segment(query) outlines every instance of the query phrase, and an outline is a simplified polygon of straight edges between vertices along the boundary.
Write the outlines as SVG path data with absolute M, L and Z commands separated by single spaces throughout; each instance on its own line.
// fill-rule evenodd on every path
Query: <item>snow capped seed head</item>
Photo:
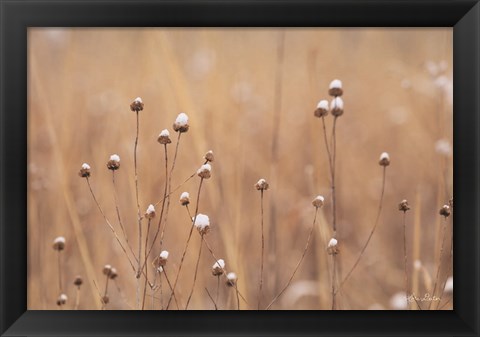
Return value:
M 120 168 L 120 157 L 116 154 L 112 154 L 114 155 L 111 155 L 109 160 L 107 163 L 107 168 L 112 171 L 117 170 Z
M 212 162 L 214 161 L 214 157 L 213 152 L 214 151 L 210 150 L 205 154 L 204 159 L 208 162 Z
M 329 242 L 327 246 L 327 250 L 328 254 L 333 255 L 339 254 L 338 253 L 339 251 L 337 247 L 338 241 L 334 238 L 332 238 Z
M 109 276 L 111 272 L 112 268 L 112 266 L 110 264 L 106 264 L 106 266 L 105 264 L 102 270 L 103 274 Z
M 229 272 L 226 276 L 227 282 L 226 280 L 226 285 L 231 287 L 235 286 L 238 278 L 237 277 L 236 273 L 232 272 Z
M 405 199 L 400 202 L 398 207 L 399 211 L 401 211 L 405 212 L 409 210 L 410 210 L 410 208 L 407 200 Z
M 189 193 L 187 192 L 183 192 L 180 197 L 180 200 L 179 200 L 182 206 L 187 206 L 190 202 L 189 197 Z
M 56 237 L 53 243 L 53 249 L 59 251 L 64 250 L 66 242 L 65 238 L 62 236 Z
M 188 120 L 189 122 L 188 116 L 184 113 L 180 113 L 177 117 L 173 125 L 173 127 L 174 131 L 178 132 L 183 133 L 188 131 L 189 127 Z
M 169 252 L 165 250 L 163 250 L 159 255 L 159 256 L 154 259 L 153 264 L 156 269 L 162 268 L 162 272 L 163 270 L 163 268 L 166 264 L 168 260 L 169 254 Z
M 85 178 L 90 177 L 91 174 L 90 169 L 91 169 L 89 165 L 87 163 L 83 163 L 79 172 L 79 176 Z
M 453 291 L 453 278 L 451 275 L 447 280 L 445 284 L 444 292 L 447 293 L 452 293 Z
M 342 82 L 340 80 L 336 79 L 332 81 L 329 86 L 329 95 L 337 97 L 338 96 L 342 96 L 343 92 L 342 86 Z
M 327 115 L 328 115 L 329 109 L 329 104 L 327 100 L 321 100 L 317 105 L 315 112 L 314 110 L 314 115 L 317 117 L 323 117 Z
M 211 177 L 211 165 L 207 163 L 207 164 L 202 165 L 197 171 L 197 175 L 202 178 L 205 179 L 207 179 Z
M 324 197 L 320 195 L 319 195 L 312 201 L 312 205 L 317 208 L 319 208 L 323 206 L 324 204 Z
M 202 214 L 198 214 L 196 217 L 196 218 L 193 219 L 194 221 L 193 225 L 197 228 L 198 232 L 202 235 L 206 234 L 209 231 L 210 227 L 209 217 L 206 215 Z
M 77 275 L 74 280 L 74 282 L 73 282 L 75 286 L 80 287 L 83 283 L 83 278 L 79 275 Z
M 145 213 L 145 217 L 148 219 L 153 219 L 155 217 L 156 213 L 155 214 L 155 209 L 154 205 L 150 204 L 147 209 Z
M 269 186 L 269 185 L 266 180 L 262 178 L 263 179 L 259 179 L 257 183 L 253 186 L 258 190 L 262 190 L 260 191 L 268 190 Z
M 379 165 L 383 166 L 387 167 L 386 166 L 390 165 L 390 158 L 388 153 L 387 152 L 383 152 L 380 156 L 379 163 Z
M 212 275 L 215 276 L 219 276 L 223 274 L 224 273 L 225 263 L 223 259 L 219 259 L 218 261 L 213 264 L 212 269 Z
M 60 294 L 58 298 L 56 303 L 57 303 L 58 307 L 59 306 L 65 305 L 68 299 L 67 295 L 62 293 L 63 294 Z
M 439 214 L 445 217 L 446 218 L 451 215 L 450 206 L 448 205 L 443 205 L 439 212 Z
M 157 141 L 161 144 L 165 145 L 171 143 L 172 141 L 171 142 L 169 131 L 166 129 L 165 129 L 161 131 L 157 139 Z
M 143 110 L 144 106 L 144 104 L 141 98 L 139 97 L 137 97 L 130 105 L 131 112 L 132 111 L 134 111 L 138 113 L 138 112 Z
M 113 279 L 117 278 L 118 274 L 116 268 L 114 268 L 112 267 L 108 276 L 109 276 L 109 278 L 113 280 Z
M 331 102 L 330 105 L 330 109 L 333 116 L 338 117 L 344 114 L 344 107 L 343 100 L 340 98 L 342 97 L 334 97 Z

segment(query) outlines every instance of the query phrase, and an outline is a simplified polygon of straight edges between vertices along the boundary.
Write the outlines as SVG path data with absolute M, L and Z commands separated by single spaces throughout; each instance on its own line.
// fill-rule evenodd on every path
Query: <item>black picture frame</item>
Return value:
M 479 330 L 479 189 L 479 172 L 480 22 L 480 4 L 473 0 L 404 1 L 378 0 L 281 1 L 249 0 L 218 1 L 212 0 L 143 1 L 126 0 L 114 1 L 0 0 L 1 43 L 0 138 L 1 163 L 0 176 L 0 208 L 1 262 L 0 288 L 1 294 L 0 333 L 4 336 L 154 336 L 229 336 L 255 336 L 352 335 L 479 336 Z M 453 27 L 454 45 L 454 193 L 455 197 L 454 234 L 455 251 L 454 261 L 455 294 L 453 311 L 230 311 L 147 312 L 127 311 L 27 311 L 27 27 L 62 27 L 152 26 L 187 27 L 193 26 L 310 27 Z

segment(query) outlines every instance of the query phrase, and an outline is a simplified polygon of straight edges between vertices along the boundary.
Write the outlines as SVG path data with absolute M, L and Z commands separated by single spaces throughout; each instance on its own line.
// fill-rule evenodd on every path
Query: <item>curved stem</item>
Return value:
M 259 287 L 258 300 L 258 304 L 257 309 L 260 310 L 261 299 L 262 291 L 263 279 L 264 259 L 264 211 L 263 202 L 264 190 L 261 190 L 261 261 L 260 276 Z
M 194 275 L 193 283 L 189 296 L 187 300 L 187 304 L 186 305 L 185 310 L 187 310 L 193 293 L 196 282 L 198 271 L 199 263 L 200 261 L 203 244 L 203 240 L 201 240 L 200 243 L 199 251 L 196 263 Z M 202 237 L 203 239 L 203 234 Z
M 295 267 L 293 272 L 286 284 L 279 293 L 270 303 L 266 308 L 265 310 L 269 310 L 270 308 L 275 302 L 285 291 L 290 285 L 295 275 L 305 256 L 311 241 L 315 227 L 318 210 L 318 208 L 316 208 L 314 218 L 311 229 L 308 236 L 306 244 L 300 259 Z

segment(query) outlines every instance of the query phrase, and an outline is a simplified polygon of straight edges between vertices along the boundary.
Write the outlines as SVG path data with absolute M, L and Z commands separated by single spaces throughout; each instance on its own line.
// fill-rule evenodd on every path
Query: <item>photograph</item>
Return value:
M 93 28 L 31 27 L 27 28 L 27 310 L 453 310 L 453 28 L 233 28 L 173 27 Z

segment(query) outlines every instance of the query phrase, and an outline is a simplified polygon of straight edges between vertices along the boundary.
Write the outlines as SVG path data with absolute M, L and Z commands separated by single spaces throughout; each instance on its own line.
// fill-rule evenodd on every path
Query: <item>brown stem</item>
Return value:
M 151 219 L 148 219 L 147 229 L 146 233 L 145 246 L 145 254 L 144 258 L 145 270 L 146 275 L 148 275 L 147 253 L 148 239 L 151 223 Z M 142 310 L 144 310 L 145 304 L 146 293 L 147 287 L 147 281 L 148 281 L 147 277 L 145 277 L 144 288 L 144 290 L 142 302 Z
M 262 291 L 263 279 L 264 259 L 264 212 L 263 201 L 264 191 L 262 188 L 261 193 L 261 260 L 260 277 L 259 286 L 258 301 L 257 310 L 260 310 L 261 299 Z
M 436 275 L 435 279 L 434 286 L 432 293 L 432 297 L 436 296 L 435 295 L 438 281 L 440 272 L 442 259 L 445 242 L 446 232 L 447 217 L 444 217 L 443 234 L 442 242 L 440 250 L 439 258 L 438 263 Z M 433 301 L 431 301 L 429 306 L 429 310 L 431 308 L 432 304 Z
M 177 300 L 176 296 L 168 277 L 167 274 L 165 267 L 163 267 L 163 273 L 164 275 L 171 292 L 172 292 L 173 297 L 177 308 L 178 310 L 180 307 Z M 168 305 L 167 308 L 168 310 Z
M 62 251 L 58 250 L 58 257 L 57 261 L 58 263 L 58 272 L 59 288 L 60 294 L 63 293 L 62 281 L 61 270 L 62 272 L 61 263 L 61 252 Z
M 376 229 L 379 221 L 383 205 L 383 200 L 385 187 L 386 175 L 386 166 L 383 166 L 383 172 L 382 187 L 379 205 L 375 222 L 368 237 L 366 242 L 362 248 L 362 249 L 354 264 L 353 265 L 341 283 L 337 291 L 338 292 L 343 286 L 349 278 L 357 266 L 363 255 Z
M 269 310 L 270 308 L 275 302 L 286 290 L 290 285 L 297 271 L 305 256 L 312 238 L 316 222 L 317 215 L 318 211 L 318 206 L 315 210 L 314 220 L 313 221 L 311 229 L 308 236 L 306 244 L 300 259 L 297 264 L 291 276 L 285 285 L 279 293 L 270 303 L 266 308 L 265 310 Z
M 333 124 L 332 132 L 333 146 L 332 160 L 331 179 L 332 201 L 333 230 L 333 238 L 336 238 L 337 233 L 336 220 L 336 197 L 335 182 L 336 148 L 336 126 L 337 116 L 335 116 Z M 332 285 L 332 310 L 336 310 L 336 289 L 335 291 L 336 279 L 337 265 L 336 254 L 333 254 L 333 262 Z
M 404 277 L 405 289 L 405 293 L 407 304 L 407 308 L 409 308 L 408 301 L 409 292 L 408 285 L 408 279 L 407 274 L 408 276 L 407 265 L 407 257 L 406 238 L 406 211 L 404 211 L 403 218 L 403 232 L 404 256 Z
M 77 286 L 76 290 L 76 294 L 75 305 L 74 310 L 78 310 L 80 302 L 80 286 Z
M 217 305 L 214 299 L 213 298 L 210 294 L 207 288 L 205 286 L 205 291 L 206 291 L 208 296 L 214 305 L 215 310 L 218 310 Z
M 196 282 L 198 271 L 199 263 L 200 261 L 203 244 L 203 240 L 199 242 L 201 243 L 200 244 L 199 251 L 196 263 L 195 269 L 193 282 L 191 290 L 189 296 L 187 300 L 187 304 L 186 305 L 185 310 L 187 310 L 193 293 Z M 203 235 L 200 236 L 202 236 L 202 240 L 203 239 Z
M 104 295 L 102 299 L 103 304 L 102 306 L 102 310 L 105 310 L 106 308 L 107 303 L 105 303 L 105 297 L 107 296 L 108 292 L 109 275 L 107 274 L 106 278 L 106 282 L 105 286 Z
M 138 183 L 137 160 L 137 150 L 139 134 L 139 114 L 137 109 L 136 114 L 136 135 L 134 147 L 134 165 L 135 185 L 136 201 L 137 207 L 138 229 L 138 258 L 137 281 L 137 289 L 136 293 L 137 301 L 137 306 L 139 309 L 140 303 L 140 284 L 139 275 L 141 274 L 140 270 L 141 266 L 142 236 L 142 219 L 140 211 L 139 196 Z

